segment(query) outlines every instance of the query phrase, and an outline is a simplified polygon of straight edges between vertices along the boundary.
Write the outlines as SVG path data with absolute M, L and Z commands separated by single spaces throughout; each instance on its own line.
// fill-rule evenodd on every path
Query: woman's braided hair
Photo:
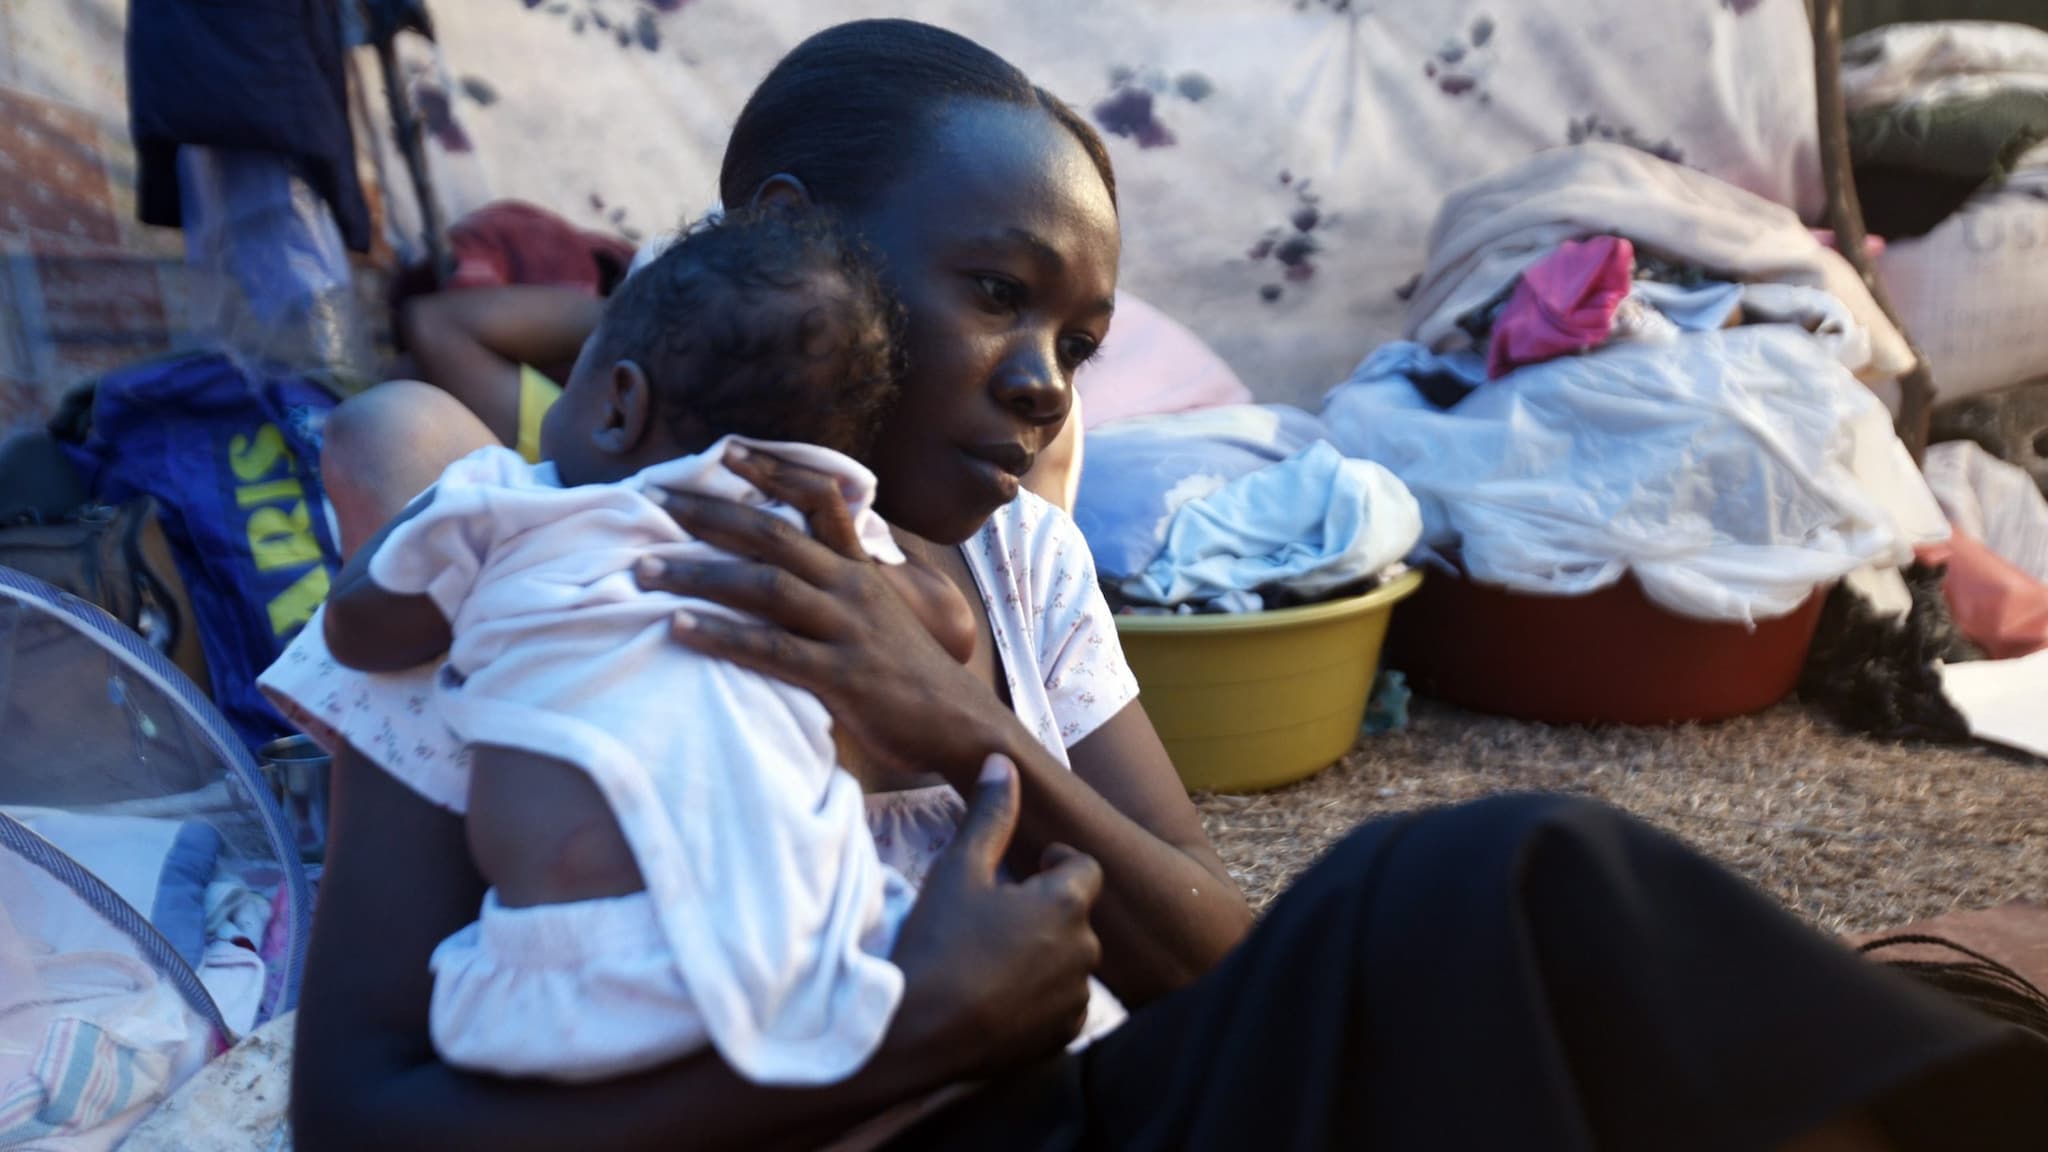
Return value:
M 2012 969 L 1983 954 L 1945 939 L 1929 935 L 1905 934 L 1876 939 L 1859 947 L 1859 951 L 1946 993 L 1983 1014 L 2025 1028 L 2048 1041 L 2048 995 Z M 1944 961 L 1915 958 L 1885 959 L 1875 955 L 1882 951 L 1910 946 L 1935 947 L 1966 958 Z
M 720 178 L 721 197 L 728 207 L 748 204 L 767 179 L 785 173 L 802 181 L 813 200 L 843 213 L 858 214 L 872 207 L 915 157 L 918 142 L 928 138 L 934 118 L 953 104 L 977 100 L 1042 109 L 1074 136 L 1091 159 L 1114 204 L 1117 188 L 1109 154 L 1099 134 L 1083 117 L 995 53 L 958 34 L 913 20 L 882 19 L 847 22 L 816 33 L 788 53 L 758 86 L 739 115 L 727 145 Z

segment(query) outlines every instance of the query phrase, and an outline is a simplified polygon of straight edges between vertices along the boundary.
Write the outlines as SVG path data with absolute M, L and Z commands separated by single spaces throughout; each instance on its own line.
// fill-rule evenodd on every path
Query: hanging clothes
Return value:
M 146 224 L 180 228 L 184 220 L 178 168 L 178 149 L 188 145 L 278 153 L 290 158 L 298 174 L 326 200 L 349 248 L 367 252 L 373 235 L 369 211 L 355 166 L 355 148 L 349 121 L 341 28 L 335 0 L 132 0 L 126 34 L 130 131 L 137 152 L 139 219 Z

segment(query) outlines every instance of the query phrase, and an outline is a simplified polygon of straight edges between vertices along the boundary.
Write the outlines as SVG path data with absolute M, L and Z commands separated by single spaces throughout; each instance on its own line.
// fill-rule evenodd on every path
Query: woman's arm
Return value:
M 765 492 L 806 511 L 815 539 L 774 518 L 727 502 L 678 495 L 670 505 L 679 522 L 696 537 L 755 563 L 671 564 L 642 577 L 647 585 L 711 600 L 768 621 L 762 626 L 687 616 L 679 620 L 678 639 L 694 649 L 756 669 L 819 694 L 841 728 L 878 764 L 914 771 L 941 770 L 959 785 L 959 767 L 991 748 L 1015 759 L 1023 781 L 1024 811 L 1009 857 L 1021 875 L 1050 844 L 1069 844 L 1100 861 L 1107 878 L 1094 921 L 1106 953 L 1100 975 L 1125 1001 L 1139 1005 L 1184 985 L 1211 967 L 1248 932 L 1252 915 L 1215 854 L 1143 710 L 1133 704 L 1072 750 L 1074 772 L 1064 769 L 982 683 L 920 636 L 921 629 L 859 550 L 841 495 L 828 478 L 754 453 L 732 465 Z
M 1024 863 L 1049 843 L 1067 843 L 1100 861 L 1107 879 L 1093 919 L 1105 953 L 1099 975 L 1126 1003 L 1135 1007 L 1191 983 L 1220 961 L 1249 931 L 1254 919 L 1241 893 L 1204 831 L 1197 813 L 1141 703 L 1133 701 L 1068 751 L 1071 771 L 1062 766 L 1005 710 L 1007 738 L 991 737 L 988 743 L 1017 758 L 1023 780 L 1024 812 L 1010 854 L 1011 866 L 1022 876 Z
M 565 373 L 601 319 L 603 302 L 575 289 L 549 286 L 513 286 L 432 294 L 409 300 L 400 317 L 401 333 L 423 380 L 449 393 L 477 416 L 502 443 L 514 445 L 520 433 L 520 365 L 530 365 L 549 373 Z
M 906 975 L 906 992 L 884 1045 L 859 1074 L 840 1084 L 818 1089 L 774 1089 L 751 1085 L 709 1052 L 630 1079 L 577 1087 L 458 1073 L 436 1060 L 429 1040 L 430 954 L 441 939 L 476 917 L 485 887 L 468 856 L 462 819 L 432 806 L 346 747 L 334 764 L 332 836 L 299 1012 L 292 1103 L 295 1143 L 307 1152 L 343 1149 L 523 1150 L 702 1149 L 814 1146 L 886 1108 L 952 1081 L 982 1075 L 1052 1052 L 1078 1029 L 1086 1004 L 1085 975 L 1100 954 L 1086 922 L 1100 874 L 1090 861 L 1070 856 L 1026 884 L 1002 884 L 993 874 L 1018 806 L 1013 773 L 1004 772 L 978 793 L 960 843 L 943 858 L 900 934 L 894 958 Z

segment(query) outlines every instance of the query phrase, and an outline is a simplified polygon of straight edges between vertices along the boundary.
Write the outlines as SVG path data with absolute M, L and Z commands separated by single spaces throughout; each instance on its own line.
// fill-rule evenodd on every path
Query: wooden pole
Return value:
M 1916 463 L 1922 462 L 1929 441 L 1931 412 L 1937 391 L 1925 357 L 1904 329 L 1868 254 L 1865 227 L 1851 167 L 1846 107 L 1842 86 L 1842 0 L 1812 0 L 1820 150 L 1826 194 L 1826 218 L 1841 252 L 1865 283 L 1883 312 L 1904 333 L 1916 363 L 1901 379 L 1901 409 L 1897 429 Z

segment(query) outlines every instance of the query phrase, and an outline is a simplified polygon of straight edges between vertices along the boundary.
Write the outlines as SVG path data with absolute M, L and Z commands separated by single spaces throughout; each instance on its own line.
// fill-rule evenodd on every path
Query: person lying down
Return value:
M 770 502 L 725 465 L 730 453 L 767 452 L 838 478 L 863 544 L 949 653 L 966 660 L 975 640 L 964 598 L 937 571 L 911 567 L 872 508 L 875 478 L 861 463 L 895 385 L 895 309 L 861 250 L 818 214 L 737 215 L 691 233 L 623 284 L 585 348 L 542 435 L 549 462 L 529 466 L 509 449 L 485 448 L 463 459 L 348 563 L 328 603 L 324 635 L 337 661 L 367 672 L 405 670 L 447 654 L 432 702 L 470 753 L 466 833 L 488 891 L 479 920 L 446 939 L 432 955 L 431 1037 L 445 1062 L 474 1071 L 575 1082 L 606 1079 L 662 1064 L 711 1043 L 738 1072 L 762 1084 L 828 1084 L 859 1069 L 882 1039 L 904 984 L 888 956 L 915 892 L 877 857 L 858 783 L 835 749 L 828 713 L 812 694 L 689 651 L 669 638 L 677 612 L 723 613 L 725 608 L 640 589 L 633 569 L 647 555 L 698 562 L 718 553 L 682 532 L 660 502 L 665 490 L 722 497 L 764 507 L 802 529 L 798 512 Z

